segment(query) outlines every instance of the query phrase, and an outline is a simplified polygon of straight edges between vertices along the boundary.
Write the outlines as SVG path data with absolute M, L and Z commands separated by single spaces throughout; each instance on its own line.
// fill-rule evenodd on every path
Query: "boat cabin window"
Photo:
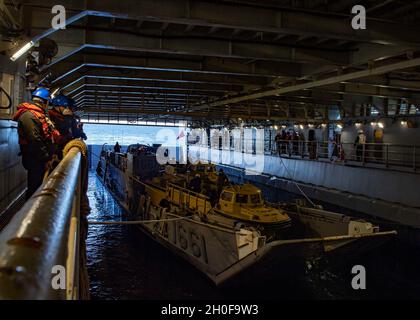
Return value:
M 255 193 L 257 194 L 251 194 L 250 196 L 250 200 L 252 204 L 257 204 L 261 203 L 261 197 L 260 193 Z
M 231 202 L 233 197 L 233 193 L 229 192 L 223 192 L 221 195 L 221 200 Z
M 248 203 L 248 195 L 244 194 L 237 194 L 236 197 L 236 202 L 239 203 Z

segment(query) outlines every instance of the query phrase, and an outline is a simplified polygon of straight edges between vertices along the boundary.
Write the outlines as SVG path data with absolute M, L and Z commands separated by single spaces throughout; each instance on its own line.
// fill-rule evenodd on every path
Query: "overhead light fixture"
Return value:
M 407 121 L 403 121 L 405 120 L 401 121 L 401 125 L 405 127 L 407 127 L 408 124 Z
M 337 124 L 337 126 L 340 130 L 341 129 L 344 127 L 340 124 Z
M 375 122 L 371 122 L 371 126 L 377 126 L 377 123 Z
M 380 122 L 378 124 L 379 128 L 383 129 L 384 128 L 384 124 Z
M 24 54 L 32 48 L 35 44 L 33 41 L 31 41 L 26 44 L 14 54 L 12 55 L 10 59 L 13 61 L 15 61 L 21 57 Z
M 361 123 L 360 122 L 356 122 L 355 125 L 356 127 L 360 127 L 361 125 Z
M 275 128 L 273 129 L 278 130 L 278 126 L 277 125 L 273 127 Z
M 304 126 L 302 124 L 298 127 L 301 127 L 299 128 L 303 130 L 304 128 Z
M 321 126 L 324 128 L 327 126 L 326 122 L 325 124 L 324 122 Z
M 59 91 L 60 89 L 61 88 L 56 88 L 51 94 L 51 99 L 54 99 Z

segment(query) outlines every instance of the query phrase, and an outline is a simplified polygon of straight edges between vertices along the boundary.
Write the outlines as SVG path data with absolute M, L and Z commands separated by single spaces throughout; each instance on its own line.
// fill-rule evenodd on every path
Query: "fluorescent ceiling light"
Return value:
M 15 61 L 21 57 L 24 54 L 36 44 L 32 41 L 31 41 L 26 44 L 14 54 L 13 55 L 10 59 L 13 61 Z

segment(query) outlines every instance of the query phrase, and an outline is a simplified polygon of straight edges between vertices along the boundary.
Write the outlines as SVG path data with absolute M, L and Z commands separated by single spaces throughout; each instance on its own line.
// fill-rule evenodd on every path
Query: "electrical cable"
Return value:
M 288 169 L 281 156 L 279 156 L 280 159 L 282 164 L 284 167 L 286 172 L 289 176 L 289 178 L 295 185 L 300 192 L 313 207 L 316 207 L 316 205 L 307 195 L 301 188 L 297 182 L 295 181 L 294 181 L 293 177 Z
M 189 220 L 192 218 L 188 217 L 180 217 L 178 218 L 159 219 L 153 220 L 144 220 L 124 221 L 88 221 L 89 224 L 94 225 L 125 225 L 140 224 L 144 224 L 161 222 L 170 221 L 185 220 Z
M 6 96 L 9 102 L 9 103 L 7 107 L 1 106 L 0 105 L 0 109 L 5 110 L 7 110 L 11 108 L 12 106 L 12 100 L 10 96 L 7 92 L 7 91 L 3 89 L 4 88 L 0 86 L 0 91 L 4 93 Z

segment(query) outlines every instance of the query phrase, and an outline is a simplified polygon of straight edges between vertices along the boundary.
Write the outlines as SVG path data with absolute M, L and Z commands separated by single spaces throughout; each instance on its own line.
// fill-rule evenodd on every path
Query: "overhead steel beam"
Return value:
M 159 111 L 163 111 L 188 110 L 188 108 L 182 108 L 182 104 L 176 103 L 168 103 L 164 104 L 163 102 L 149 102 L 142 104 L 131 102 L 126 102 L 124 103 L 117 100 L 100 100 L 96 101 L 95 99 L 82 99 L 78 104 L 78 108 L 82 108 L 86 105 L 91 105 L 105 107 L 114 106 L 118 106 L 118 108 L 124 108 L 143 109 L 147 109 Z M 118 109 L 113 111 L 118 114 Z
M 138 86 L 116 85 L 118 84 L 113 85 L 107 84 L 103 85 L 99 84 L 90 84 L 84 83 L 74 89 L 74 90 L 66 92 L 68 96 L 74 97 L 91 91 L 95 92 L 103 90 L 117 90 L 128 93 L 131 92 L 141 92 L 142 95 L 157 95 L 178 96 L 182 96 L 203 97 L 220 96 L 224 93 L 218 93 L 214 92 L 210 93 L 205 91 L 176 90 L 163 91 L 165 89 L 160 89 L 152 90 L 143 86 Z M 89 88 L 94 89 L 89 91 Z
M 168 98 L 164 97 L 156 98 L 157 99 L 149 98 L 143 100 L 139 97 L 134 97 L 110 95 L 84 95 L 75 101 L 78 104 L 84 101 L 91 101 L 96 103 L 107 102 L 117 102 L 129 104 L 133 104 L 140 107 L 149 104 L 154 104 L 162 106 L 164 109 L 168 105 L 176 105 L 183 106 L 187 108 L 189 106 L 184 99 Z
M 195 77 L 195 75 L 185 76 L 183 80 L 181 75 L 178 77 L 170 77 L 166 76 L 162 73 L 158 75 L 149 74 L 141 72 L 137 72 L 130 70 L 124 72 L 120 70 L 96 69 L 88 69 L 87 71 L 76 74 L 72 77 L 67 79 L 67 81 L 62 83 L 56 81 L 54 84 L 64 88 L 66 88 L 75 83 L 81 80 L 87 80 L 87 83 L 98 84 L 111 84 L 132 85 L 137 83 L 144 85 L 153 85 L 168 86 L 168 88 L 174 87 L 174 85 L 187 88 L 196 88 L 215 89 L 215 91 L 227 92 L 228 91 L 240 91 L 245 86 L 234 82 L 217 81 L 205 81 L 205 78 Z
M 84 104 L 83 107 L 86 113 L 112 114 L 116 114 L 116 113 L 120 114 L 143 115 L 167 115 L 187 117 L 205 118 L 210 115 L 206 113 L 188 112 L 171 112 L 155 110 L 149 110 L 137 108 L 120 108 L 118 104 L 112 105 L 117 108 L 115 108 L 96 106 L 92 104 Z
M 75 87 L 79 87 L 81 82 L 89 84 L 108 85 L 124 86 L 125 85 L 134 85 L 138 88 L 157 90 L 167 90 L 172 91 L 177 90 L 194 92 L 194 91 L 211 93 L 214 92 L 219 93 L 223 93 L 231 91 L 237 91 L 241 89 L 241 87 L 231 85 L 229 86 L 225 85 L 211 84 L 174 82 L 170 82 L 150 80 L 144 80 L 140 78 L 124 77 L 90 75 L 85 75 L 78 78 L 69 84 L 62 87 L 62 90 L 68 91 L 72 91 Z
M 368 8 L 367 8 L 366 12 L 368 13 L 372 13 L 372 12 L 382 8 L 396 1 L 397 0 L 382 0 L 380 3 L 376 4 Z
M 119 108 L 117 104 L 114 108 L 103 108 L 99 106 L 92 105 L 86 104 L 84 107 L 84 112 L 88 113 L 107 114 L 105 113 L 114 114 L 118 113 L 120 116 L 125 114 L 128 115 L 140 115 L 144 114 L 159 115 L 168 115 L 186 117 L 196 118 L 203 119 L 208 119 L 213 118 L 211 113 L 184 112 L 169 112 L 154 110 L 143 110 L 132 108 Z M 304 118 L 299 118 L 279 116 L 274 115 L 270 117 L 271 120 L 278 121 L 310 121 L 316 123 L 320 123 L 324 120 L 320 119 Z M 231 114 L 230 117 L 233 118 L 240 118 L 244 120 L 250 119 L 257 120 L 267 120 L 267 115 L 250 115 L 243 113 L 240 114 Z
M 107 51 L 111 50 L 118 51 L 124 51 L 134 53 L 141 52 L 178 55 L 187 55 L 236 59 L 250 59 L 283 62 L 314 63 L 320 63 L 334 65 L 345 65 L 349 63 L 350 55 L 350 51 L 346 52 L 342 50 L 338 51 L 327 51 L 320 49 L 292 48 L 286 44 L 272 43 L 260 43 L 256 42 L 250 43 L 237 42 L 230 40 L 204 39 L 180 39 L 150 38 L 145 36 L 141 36 L 108 31 L 95 31 L 88 29 L 83 33 L 75 32 L 69 28 L 72 33 L 67 35 L 72 44 L 78 44 L 78 48 L 71 50 L 58 57 L 60 61 L 69 57 L 88 47 Z M 60 42 L 60 38 L 58 34 L 51 37 L 55 41 Z
M 88 65 L 90 64 L 119 67 L 128 67 L 140 70 L 165 71 L 180 72 L 190 72 L 206 74 L 216 74 L 249 77 L 293 77 L 301 75 L 300 65 L 292 63 L 257 61 L 251 64 L 246 64 L 236 59 L 231 59 L 212 57 L 205 57 L 185 59 L 150 57 L 143 57 L 139 56 L 131 57 L 120 56 L 105 50 L 101 50 L 100 54 L 96 53 L 91 53 L 88 45 L 83 45 L 83 48 L 71 48 L 72 54 L 66 58 L 53 61 L 51 64 L 45 66 L 42 70 L 59 74 L 64 74 L 84 64 Z
M 145 98 L 141 96 L 129 96 L 110 94 L 86 94 L 84 93 L 74 97 L 78 105 L 84 101 L 88 101 L 99 104 L 103 102 L 118 102 L 122 104 L 129 104 L 137 106 L 153 105 L 158 105 L 164 108 L 169 105 L 176 106 L 182 106 L 189 109 L 194 102 L 205 100 L 198 98 L 188 100 L 184 98 L 172 98 L 164 96 L 153 98 Z M 282 103 L 286 102 L 292 104 L 311 105 L 336 105 L 341 103 L 344 99 L 331 99 L 320 97 L 310 97 L 302 95 L 296 95 L 292 96 L 285 96 L 278 100 L 274 101 L 255 101 L 250 105 L 252 108 L 252 113 L 260 108 L 267 110 L 267 102 L 275 109 L 275 105 L 281 102 Z
M 188 0 L 169 1 L 165 0 L 156 0 L 105 2 L 101 0 L 89 0 L 89 8 L 97 11 L 85 11 L 79 14 L 77 18 L 73 18 L 73 22 L 88 16 L 93 16 L 140 21 L 146 21 L 213 28 L 226 28 L 234 30 L 246 30 L 278 34 L 302 35 L 360 42 L 399 45 L 403 43 L 415 45 L 419 44 L 416 27 L 373 20 L 369 20 L 369 28 L 365 30 L 354 30 L 349 20 L 342 17 L 334 17 L 318 13 L 303 12 L 281 9 L 254 7 L 237 3 L 231 4 L 210 1 Z M 56 3 L 52 0 L 45 0 L 41 1 L 27 0 L 25 5 L 36 4 L 51 7 Z M 68 6 L 75 9 L 84 10 L 85 4 L 79 4 L 72 3 Z M 49 36 L 56 31 L 51 29 L 44 33 Z
M 413 92 L 420 92 L 420 76 L 418 80 L 408 80 L 393 78 L 391 76 L 386 78 L 382 77 L 371 77 L 362 81 L 355 81 L 349 82 L 343 81 L 342 84 L 350 84 L 363 87 L 366 86 L 373 87 L 386 88 L 402 92 L 412 91 Z
M 176 93 L 160 92 L 153 92 L 139 91 L 139 87 L 127 87 L 125 88 L 117 86 L 113 87 L 90 85 L 84 84 L 77 89 L 67 94 L 76 100 L 86 97 L 93 97 L 97 96 L 110 97 L 114 97 L 118 96 L 121 101 L 136 99 L 139 101 L 151 101 L 153 95 L 155 100 L 179 101 L 183 101 L 180 104 L 191 106 L 200 101 L 206 101 L 209 97 L 209 93 L 196 94 L 184 93 L 180 94 Z M 284 101 L 304 104 L 314 104 L 335 105 L 339 104 L 342 100 L 339 95 L 333 95 L 334 91 L 328 95 L 324 94 L 315 96 L 308 96 L 305 92 L 297 93 L 296 94 L 278 97 L 271 101 L 268 101 L 275 103 L 280 101 Z M 266 100 L 254 100 L 251 105 L 255 108 L 258 104 L 265 106 Z M 94 90 L 89 90 L 88 87 L 96 89 Z M 215 97 L 215 94 L 210 95 Z
M 180 67 L 176 62 L 163 64 L 156 64 L 154 67 L 144 66 L 113 64 L 108 62 L 107 64 L 89 63 L 81 63 L 67 64 L 65 68 L 61 68 L 53 72 L 56 77 L 53 83 L 63 83 L 74 80 L 74 78 L 86 73 L 86 69 L 95 70 L 96 74 L 110 75 L 123 74 L 125 76 L 142 77 L 146 74 L 145 71 L 155 72 L 161 74 L 167 72 L 166 78 L 189 79 L 199 81 L 199 79 L 209 79 L 208 81 L 215 79 L 216 82 L 230 82 L 236 84 L 246 84 L 250 85 L 255 84 L 263 85 L 267 83 L 266 77 L 274 79 L 275 75 L 245 73 L 235 72 L 235 66 L 228 67 L 224 70 L 216 68 L 208 68 L 200 62 L 195 63 L 196 67 L 194 68 L 189 67 L 185 68 Z M 280 80 L 288 79 L 280 75 Z M 65 79 L 72 76 L 74 77 L 70 80 Z
M 387 65 L 372 68 L 365 70 L 329 77 L 324 79 L 306 82 L 302 83 L 264 91 L 246 95 L 221 100 L 196 106 L 193 110 L 197 110 L 215 107 L 228 104 L 233 104 L 255 99 L 263 98 L 269 96 L 281 95 L 287 93 L 324 86 L 331 85 L 333 84 L 376 75 L 379 75 L 398 70 L 420 66 L 420 58 L 416 58 L 410 60 L 394 63 Z
M 331 11 L 336 12 L 340 12 L 346 9 L 348 9 L 352 7 L 354 5 L 359 3 L 361 1 L 355 0 L 340 0 L 336 1 L 333 1 L 328 3 L 328 9 Z
M 361 83 L 342 83 L 335 85 L 326 86 L 313 89 L 306 89 L 308 90 L 312 90 L 316 92 L 326 93 L 330 93 L 346 95 L 350 95 L 363 96 L 383 98 L 398 99 L 405 99 L 414 103 L 420 103 L 420 94 L 415 94 L 404 91 L 390 89 L 379 85 L 375 86 L 367 84 Z
M 168 98 L 177 99 L 184 99 L 182 100 L 202 98 L 204 95 L 185 93 L 158 93 L 154 92 L 134 91 L 136 90 L 130 91 L 124 90 L 122 91 L 114 88 L 109 90 L 103 90 L 102 88 L 97 90 L 93 90 L 85 89 L 88 87 L 84 85 L 82 87 L 86 88 L 73 97 L 81 95 L 86 96 L 90 95 L 95 96 L 92 94 L 118 94 L 131 95 L 137 98 L 147 97 L 147 99 L 152 98 L 156 96 L 164 96 Z
M 121 76 L 128 77 L 128 76 L 142 80 L 156 80 L 168 82 L 202 83 L 225 85 L 229 86 L 234 85 L 242 86 L 243 85 L 266 85 L 269 83 L 266 78 L 258 77 L 240 77 L 216 74 L 206 74 L 191 72 L 179 72 L 167 71 L 163 69 L 147 70 L 130 66 L 106 64 L 98 64 L 88 63 L 72 68 L 67 72 L 56 77 L 52 84 L 61 84 L 71 82 L 73 81 L 82 75 L 86 74 L 110 76 Z
M 97 101 L 111 100 L 116 101 L 136 103 L 137 105 L 141 105 L 143 102 L 148 103 L 159 103 L 163 105 L 166 103 L 176 103 L 182 105 L 186 105 L 187 103 L 185 98 L 181 98 L 165 97 L 166 96 L 158 97 L 144 98 L 144 100 L 142 96 L 129 96 L 125 95 L 105 94 L 99 94 L 95 95 L 89 94 L 85 94 L 76 99 L 75 99 L 77 103 L 84 99 L 86 100 Z M 191 102 L 199 100 L 197 99 L 191 99 Z
M 86 81 L 87 84 L 109 85 L 123 86 L 128 85 L 132 86 L 133 84 L 139 88 L 157 89 L 201 91 L 214 92 L 221 92 L 238 91 L 243 87 L 236 85 L 226 85 L 214 83 L 210 84 L 206 83 L 196 83 L 168 81 L 150 80 L 146 80 L 142 78 L 118 76 L 111 76 L 91 74 L 86 74 L 76 79 L 67 85 L 63 86 L 62 89 L 69 89 L 76 84 L 82 81 Z

